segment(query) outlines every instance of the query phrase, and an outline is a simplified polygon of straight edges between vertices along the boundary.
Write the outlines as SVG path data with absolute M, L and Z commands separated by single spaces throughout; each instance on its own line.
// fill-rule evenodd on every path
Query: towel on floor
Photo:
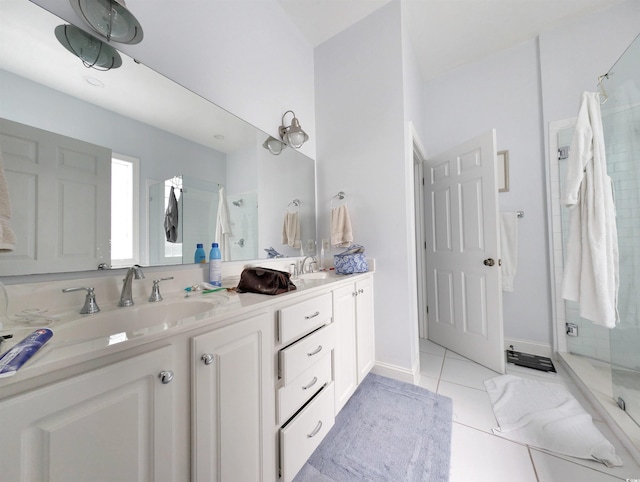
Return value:
M 218 243 L 223 261 L 228 261 L 231 259 L 230 250 L 229 236 L 231 236 L 231 226 L 228 205 L 224 187 L 220 187 L 219 191 L 218 208 L 216 222 L 215 240 Z
M 178 223 L 179 222 L 178 215 L 178 206 L 174 188 L 172 185 L 170 192 L 168 203 L 165 213 L 164 226 L 166 238 L 167 242 L 175 243 L 177 239 Z
M 330 221 L 331 243 L 334 247 L 349 247 L 353 241 L 353 235 L 349 213 L 346 204 L 338 207 L 332 208 Z
M 284 217 L 282 236 L 282 243 L 292 248 L 296 248 L 297 249 L 301 247 L 299 213 L 297 212 L 290 212 L 287 210 Z
M 570 208 L 570 221 L 568 238 L 565 248 L 566 255 L 562 288 L 562 298 L 579 302 L 581 316 L 605 327 L 614 328 L 619 318 L 617 309 L 619 282 L 618 265 L 618 246 L 612 183 L 607 173 L 605 149 L 599 97 L 597 93 L 583 92 L 575 129 L 571 144 L 561 202 Z
M 2 151 L 0 148 L 0 251 L 11 251 L 15 249 L 16 239 L 15 234 L 10 225 L 10 221 L 12 213 L 10 199 L 7 182 L 6 180 L 2 155 Z
M 623 465 L 620 457 L 616 455 L 614 447 L 594 425 L 591 417 L 562 384 L 521 378 L 511 375 L 504 375 L 484 381 L 499 426 L 494 433 L 507 439 L 560 454 L 597 461 L 609 467 Z
M 500 216 L 500 227 L 502 283 L 502 287 L 503 291 L 513 292 L 513 283 L 517 268 L 518 242 L 518 219 L 517 212 L 503 212 Z

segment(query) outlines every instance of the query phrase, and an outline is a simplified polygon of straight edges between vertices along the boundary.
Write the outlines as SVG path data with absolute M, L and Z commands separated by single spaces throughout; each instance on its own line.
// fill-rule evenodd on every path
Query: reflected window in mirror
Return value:
M 113 153 L 111 167 L 111 267 L 115 268 L 131 266 L 135 264 L 140 264 L 139 235 L 139 168 L 140 161 L 136 158 L 120 154 Z

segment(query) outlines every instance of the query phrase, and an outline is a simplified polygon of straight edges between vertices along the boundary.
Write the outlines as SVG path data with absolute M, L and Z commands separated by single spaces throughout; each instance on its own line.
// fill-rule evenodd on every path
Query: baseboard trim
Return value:
M 371 371 L 372 373 L 412 384 L 417 384 L 420 378 L 419 367 L 419 358 L 412 371 L 402 367 L 381 362 L 376 362 Z
M 520 352 L 527 353 L 535 355 L 547 357 L 551 357 L 553 352 L 551 346 L 552 345 L 542 343 L 524 340 L 517 339 L 513 339 L 505 338 L 504 343 L 505 350 L 510 349 L 511 344 L 513 346 L 513 350 Z

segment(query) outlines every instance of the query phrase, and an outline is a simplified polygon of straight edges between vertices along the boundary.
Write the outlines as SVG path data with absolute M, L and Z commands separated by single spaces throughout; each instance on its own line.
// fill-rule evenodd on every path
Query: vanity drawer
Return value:
M 328 351 L 324 356 L 292 381 L 278 390 L 278 403 L 277 407 L 278 423 L 283 423 L 290 417 L 312 397 L 322 386 L 331 382 L 331 357 Z
M 330 292 L 323 295 L 279 310 L 279 341 L 284 344 L 311 331 L 329 321 L 332 317 L 332 296 Z
M 279 352 L 279 367 L 280 375 L 283 380 L 283 384 L 287 385 L 309 368 L 333 349 L 335 344 L 334 335 L 334 325 L 332 323 L 301 339 Z
M 280 464 L 283 482 L 288 482 L 292 480 L 334 424 L 334 387 L 332 382 L 321 391 L 315 399 L 308 405 L 285 427 L 280 430 Z

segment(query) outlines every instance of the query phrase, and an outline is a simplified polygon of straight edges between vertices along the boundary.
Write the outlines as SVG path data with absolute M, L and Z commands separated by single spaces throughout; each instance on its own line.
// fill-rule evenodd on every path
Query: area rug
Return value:
M 448 481 L 449 477 L 452 419 L 452 402 L 449 398 L 436 394 L 417 386 L 369 373 L 336 418 L 334 426 L 295 478 L 294 482 L 387 481 Z
M 616 455 L 614 447 L 594 425 L 591 417 L 571 394 L 562 384 L 526 379 L 511 375 L 503 375 L 484 381 L 499 426 L 494 433 L 510 440 L 552 452 L 599 462 L 609 467 L 622 465 L 621 459 Z

